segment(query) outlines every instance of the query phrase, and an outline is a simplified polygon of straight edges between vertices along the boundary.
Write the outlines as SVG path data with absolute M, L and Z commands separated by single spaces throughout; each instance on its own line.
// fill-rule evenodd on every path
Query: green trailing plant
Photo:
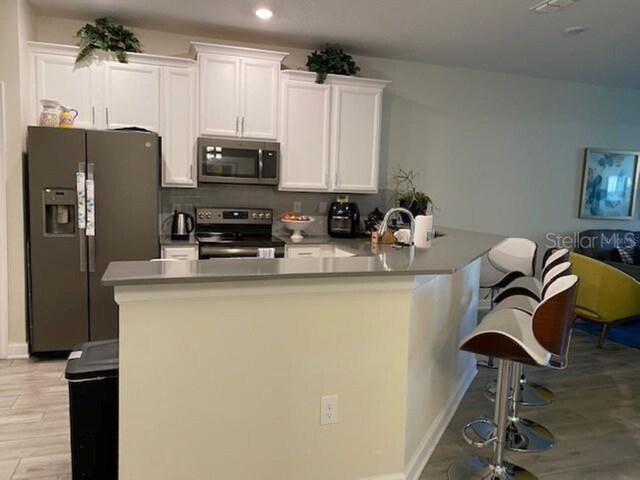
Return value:
M 405 208 L 412 212 L 414 216 L 419 215 L 432 214 L 438 209 L 431 198 L 423 192 L 417 190 L 415 186 L 415 181 L 419 174 L 410 169 L 408 170 L 398 167 L 391 177 L 395 187 L 395 202 L 396 206 Z
M 307 56 L 307 66 L 309 70 L 317 74 L 316 82 L 320 84 L 324 83 L 328 74 L 348 75 L 348 76 L 357 74 L 360 70 L 351 55 L 347 54 L 339 45 L 331 45 L 327 44 L 322 47 L 320 51 L 316 50 Z
M 78 38 L 80 50 L 76 59 L 76 63 L 79 63 L 86 59 L 94 50 L 100 50 L 114 53 L 118 61 L 122 63 L 127 63 L 127 52 L 134 52 L 138 53 L 142 51 L 140 42 L 134 33 L 124 27 L 123 25 L 115 23 L 106 18 L 97 18 L 94 25 L 88 23 L 76 32 L 76 38 Z

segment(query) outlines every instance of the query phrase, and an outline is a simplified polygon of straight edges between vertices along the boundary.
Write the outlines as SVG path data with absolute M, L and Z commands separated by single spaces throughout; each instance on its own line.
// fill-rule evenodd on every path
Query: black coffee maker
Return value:
M 333 237 L 341 237 L 354 238 L 360 236 L 360 213 L 357 203 L 353 202 L 345 202 L 336 201 L 331 204 L 328 214 L 328 234 Z

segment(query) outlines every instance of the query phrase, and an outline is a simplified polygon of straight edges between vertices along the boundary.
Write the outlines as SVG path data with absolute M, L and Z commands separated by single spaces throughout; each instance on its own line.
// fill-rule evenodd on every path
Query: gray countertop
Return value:
M 294 245 L 331 244 L 356 255 L 351 257 L 317 257 L 270 259 L 247 258 L 239 259 L 219 259 L 172 262 L 111 262 L 102 278 L 103 285 L 129 285 L 218 282 L 246 280 L 299 278 L 343 277 L 389 275 L 429 275 L 454 273 L 480 257 L 505 238 L 496 235 L 449 228 L 437 227 L 438 234 L 444 235 L 433 240 L 431 248 L 423 249 L 412 247 L 396 248 L 391 245 L 373 245 L 369 239 L 342 239 L 323 237 L 317 239 L 309 238 Z

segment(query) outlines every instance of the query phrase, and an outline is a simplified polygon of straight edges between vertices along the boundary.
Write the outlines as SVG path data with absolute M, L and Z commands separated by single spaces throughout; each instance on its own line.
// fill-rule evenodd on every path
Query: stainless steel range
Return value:
M 196 237 L 199 243 L 199 259 L 223 258 L 258 257 L 258 248 L 275 248 L 275 257 L 280 258 L 284 257 L 285 249 L 285 242 L 272 236 L 273 214 L 272 210 L 267 209 L 227 208 L 196 208 Z

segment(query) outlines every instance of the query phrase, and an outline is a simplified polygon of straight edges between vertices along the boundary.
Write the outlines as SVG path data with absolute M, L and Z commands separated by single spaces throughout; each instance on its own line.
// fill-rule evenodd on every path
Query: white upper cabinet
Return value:
M 249 138 L 264 139 L 277 139 L 278 82 L 280 67 L 280 62 L 251 59 L 241 59 L 241 75 L 242 83 L 240 99 L 242 116 L 241 123 L 241 136 Z
M 45 99 L 56 100 L 64 106 L 79 111 L 74 124 L 82 128 L 93 128 L 95 124 L 94 91 L 94 71 L 88 66 L 75 67 L 75 55 L 54 55 L 33 51 L 30 56 L 30 62 L 31 76 L 33 80 L 30 86 L 32 90 L 30 109 L 30 123 L 37 125 L 41 107 L 40 100 Z
M 363 86 L 344 85 L 333 85 L 331 152 L 331 163 L 333 172 L 332 183 L 332 190 L 339 192 L 351 192 L 376 193 L 378 188 L 380 134 L 382 99 L 382 89 Z
M 330 75 L 323 85 L 315 84 L 315 73 L 285 70 L 281 75 L 280 125 L 281 159 L 280 189 L 298 191 L 327 191 L 347 193 L 376 193 L 378 189 L 382 97 L 383 89 L 389 82 L 377 80 Z
M 105 74 L 105 86 L 104 91 L 106 128 L 111 129 L 130 127 L 137 127 L 158 133 L 160 132 L 160 74 L 161 68 L 158 66 L 129 63 L 125 64 L 112 62 L 104 64 Z
M 201 134 L 221 136 L 237 136 L 240 128 L 240 59 L 230 56 L 210 54 L 201 56 L 200 61 L 200 115 L 201 123 L 200 130 Z
M 280 116 L 281 166 L 280 190 L 325 191 L 329 189 L 329 149 L 330 129 L 331 87 L 327 85 L 320 85 L 311 79 L 296 80 L 287 75 L 282 80 Z
M 275 140 L 278 136 L 278 90 L 280 66 L 287 53 L 228 46 L 192 43 L 192 51 L 197 55 L 200 71 L 200 98 L 199 102 L 200 134 L 205 135 Z
M 162 154 L 162 186 L 181 187 L 196 187 L 196 127 L 197 109 L 196 104 L 197 78 L 195 65 L 193 68 L 184 68 L 166 67 L 162 73 L 162 109 L 161 113 L 162 121 L 162 127 L 161 131 L 163 147 Z

